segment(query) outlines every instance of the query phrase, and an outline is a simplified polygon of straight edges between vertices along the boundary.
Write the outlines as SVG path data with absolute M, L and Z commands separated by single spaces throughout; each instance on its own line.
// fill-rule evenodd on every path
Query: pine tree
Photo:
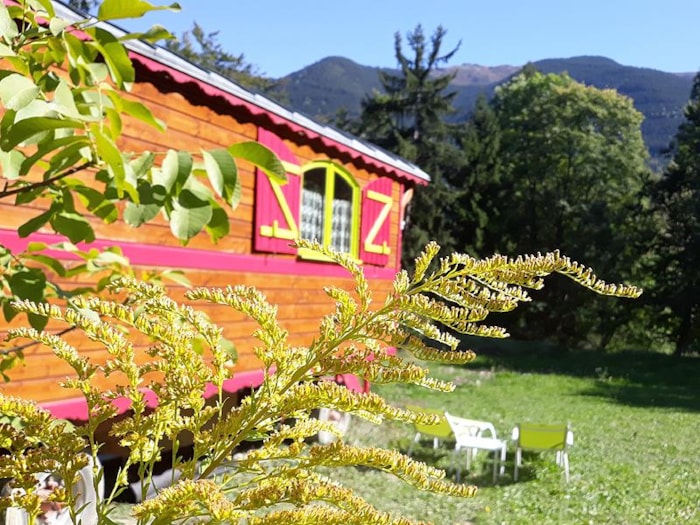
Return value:
M 384 91 L 363 100 L 359 130 L 362 136 L 381 146 L 414 162 L 431 175 L 432 181 L 428 187 L 417 187 L 411 207 L 404 239 L 404 263 L 409 266 L 427 240 L 434 239 L 447 250 L 455 249 L 453 210 L 455 192 L 448 182 L 449 175 L 459 158 L 459 152 L 454 137 L 454 130 L 445 119 L 454 112 L 452 102 L 456 93 L 447 91 L 455 75 L 438 73 L 439 66 L 449 61 L 459 48 L 459 44 L 449 52 L 442 54 L 442 46 L 447 31 L 439 26 L 428 39 L 419 24 L 407 37 L 408 46 L 412 52 L 412 58 L 405 54 L 400 33 L 395 33 L 395 53 L 399 68 L 399 74 L 380 72 L 380 81 Z
M 654 274 L 659 275 L 659 282 L 652 292 L 658 304 L 667 308 L 671 315 L 667 322 L 675 335 L 675 354 L 680 355 L 697 348 L 700 316 L 700 228 L 700 71 L 695 77 L 689 103 L 685 110 L 685 120 L 679 128 L 671 147 L 672 159 L 661 179 L 654 189 L 653 200 L 663 222 L 659 245 L 656 250 L 658 258 Z
M 183 32 L 179 40 L 170 40 L 166 42 L 166 47 L 191 62 L 205 69 L 210 70 L 238 83 L 247 88 L 270 94 L 276 87 L 276 82 L 261 73 L 258 67 L 246 61 L 244 54 L 235 55 L 224 50 L 218 40 L 218 31 L 206 33 L 198 23 L 194 22 L 191 30 Z

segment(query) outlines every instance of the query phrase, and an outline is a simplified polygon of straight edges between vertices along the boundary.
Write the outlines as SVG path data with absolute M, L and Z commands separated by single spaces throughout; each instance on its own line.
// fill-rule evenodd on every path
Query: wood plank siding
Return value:
M 383 157 L 378 160 L 352 147 L 352 141 L 341 142 L 304 127 L 307 119 L 295 120 L 286 113 L 272 114 L 264 108 L 255 108 L 250 101 L 236 102 L 235 96 L 225 90 L 219 95 L 216 88 L 159 63 L 134 53 L 137 78 L 131 96 L 147 105 L 168 126 L 164 135 L 133 119 L 125 118 L 122 151 L 150 151 L 164 153 L 169 149 L 187 150 L 196 154 L 202 149 L 222 148 L 237 142 L 257 140 L 261 128 L 280 138 L 302 167 L 310 163 L 327 162 L 339 167 L 351 176 L 361 189 L 381 178 L 385 180 L 380 186 L 390 195 L 391 206 L 388 216 L 388 256 L 385 262 L 365 265 L 377 301 L 390 290 L 393 277 L 400 266 L 402 210 L 400 204 L 406 188 L 427 182 L 403 169 L 404 164 L 393 165 Z M 197 236 L 184 248 L 171 234 L 167 223 L 161 216 L 135 230 L 121 220 L 107 225 L 96 218 L 90 219 L 96 233 L 98 247 L 120 245 L 138 273 L 155 269 L 182 269 L 194 286 L 222 287 L 239 284 L 251 285 L 264 292 L 270 302 L 279 306 L 278 317 L 282 326 L 289 331 L 291 345 L 306 345 L 317 334 L 320 318 L 334 309 L 333 303 L 323 292 L 323 287 L 332 284 L 353 289 L 354 283 L 342 270 L 331 264 L 303 259 L 295 254 L 263 253 L 255 250 L 256 172 L 248 162 L 238 162 L 243 200 L 234 212 L 229 210 L 231 233 L 214 246 L 204 232 Z M 25 363 L 9 371 L 10 382 L 0 386 L 3 393 L 51 404 L 75 398 L 77 393 L 60 388 L 59 383 L 72 372 L 46 348 L 36 345 L 25 349 Z M 257 326 L 241 314 L 226 307 L 200 304 L 213 321 L 223 327 L 225 336 L 233 341 L 240 357 L 235 369 L 238 374 L 260 370 L 260 365 L 252 351 L 257 342 L 251 335 Z M 17 227 L 42 212 L 41 201 L 17 207 L 8 200 L 0 202 L 0 242 L 19 250 L 27 240 L 15 239 Z M 75 330 L 64 337 L 97 363 L 105 362 L 106 352 Z M 43 229 L 28 240 L 60 241 L 49 229 Z M 8 328 L 26 322 L 22 315 L 10 323 L 0 320 L 0 338 Z M 172 298 L 182 299 L 185 288 L 174 284 L 168 286 Z M 55 332 L 65 327 L 50 323 L 47 330 Z M 74 281 L 60 283 L 66 286 L 78 286 L 86 283 Z M 142 341 L 138 359 L 145 358 Z M 102 386 L 113 386 L 114 382 L 104 380 Z

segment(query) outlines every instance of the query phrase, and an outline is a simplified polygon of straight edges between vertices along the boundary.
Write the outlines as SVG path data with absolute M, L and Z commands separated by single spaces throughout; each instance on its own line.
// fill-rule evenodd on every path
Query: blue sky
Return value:
M 218 39 L 224 49 L 235 54 L 244 53 L 246 59 L 269 76 L 277 78 L 298 70 L 328 56 L 344 56 L 364 65 L 395 67 L 394 34 L 397 30 L 403 35 L 420 23 L 428 35 L 440 24 L 447 30 L 444 49 L 452 49 L 461 39 L 461 47 L 449 65 L 468 63 L 490 66 L 518 65 L 544 58 L 559 58 L 583 55 L 602 55 L 626 65 L 652 68 L 670 72 L 695 72 L 700 70 L 700 0 L 335 0 L 178 0 L 183 9 L 180 13 L 156 12 L 142 20 L 119 24 L 135 31 L 158 22 L 177 34 L 191 28 L 194 19 L 208 32 L 219 31 Z M 170 3 L 166 1 L 151 0 L 156 4 Z

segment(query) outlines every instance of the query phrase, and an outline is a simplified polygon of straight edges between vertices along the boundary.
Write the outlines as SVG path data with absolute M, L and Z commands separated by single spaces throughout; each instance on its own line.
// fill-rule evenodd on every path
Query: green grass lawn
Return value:
M 565 483 L 562 471 L 555 465 L 553 454 L 526 457 L 517 483 L 513 481 L 513 447 L 509 448 L 505 474 L 495 486 L 483 452 L 470 474 L 462 473 L 462 481 L 479 485 L 479 492 L 474 499 L 461 499 L 417 491 L 385 473 L 353 468 L 326 473 L 359 493 L 381 509 L 439 525 L 470 524 L 614 524 L 639 525 L 700 523 L 700 358 L 675 359 L 661 354 L 637 353 L 602 355 L 591 353 L 558 353 L 516 343 L 479 350 L 479 360 L 467 366 L 433 366 L 433 375 L 453 381 L 458 386 L 452 394 L 437 393 L 414 387 L 374 385 L 373 390 L 398 405 L 414 404 L 445 410 L 459 416 L 492 421 L 502 438 L 509 438 L 512 427 L 518 422 L 571 423 L 576 441 L 570 452 L 571 482 Z M 355 419 L 348 438 L 351 443 L 407 450 L 414 433 L 410 425 L 392 422 L 379 426 Z M 428 442 L 414 450 L 414 456 L 432 465 L 448 469 L 451 458 L 450 443 L 435 452 Z M 130 506 L 120 505 L 114 517 L 118 523 L 133 523 L 128 517 Z
M 414 404 L 447 410 L 462 417 L 491 420 L 502 438 L 509 438 L 512 427 L 518 422 L 571 423 L 576 441 L 570 452 L 571 480 L 567 485 L 561 470 L 555 465 L 553 454 L 526 457 L 518 482 L 513 482 L 513 450 L 510 446 L 505 476 L 494 486 L 489 465 L 480 461 L 465 480 L 481 487 L 475 499 L 465 500 L 419 492 L 384 474 L 352 468 L 332 475 L 380 508 L 437 524 L 661 524 L 700 523 L 700 358 L 675 359 L 661 354 L 630 353 L 605 356 L 592 353 L 553 353 L 520 346 L 517 351 L 489 352 L 467 367 L 434 366 L 433 374 L 454 381 L 458 388 L 451 394 L 435 393 L 413 387 L 375 386 L 373 390 L 399 405 Z M 378 427 L 355 419 L 348 441 L 360 444 L 407 449 L 414 433 L 410 425 L 391 423 Z M 428 463 L 442 467 L 450 467 L 450 446 L 434 452 L 428 442 L 413 454 Z

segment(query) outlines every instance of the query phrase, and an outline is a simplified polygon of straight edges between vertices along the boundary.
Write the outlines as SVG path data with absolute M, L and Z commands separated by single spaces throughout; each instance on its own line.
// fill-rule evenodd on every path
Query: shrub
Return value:
M 117 414 L 112 401 L 121 396 L 131 401 L 132 415 L 114 424 L 111 432 L 129 452 L 126 466 L 120 472 L 114 489 L 98 506 L 99 523 L 109 523 L 110 503 L 127 485 L 126 470 L 134 466 L 140 473 L 144 495 L 149 489 L 155 464 L 172 441 L 177 482 L 133 509 L 140 523 L 171 523 L 194 518 L 208 521 L 255 524 L 322 523 L 326 524 L 411 523 L 409 519 L 380 512 L 351 491 L 316 473 L 319 466 L 334 468 L 362 466 L 387 471 L 419 489 L 458 496 L 473 496 L 477 488 L 446 481 L 445 473 L 392 450 L 351 446 L 340 438 L 330 445 L 313 444 L 308 439 L 323 430 L 335 432 L 332 424 L 314 419 L 311 414 L 320 407 L 339 409 L 378 424 L 386 420 L 433 423 L 435 417 L 394 407 L 376 394 L 351 392 L 327 379 L 347 372 L 376 383 L 406 383 L 449 392 L 454 386 L 434 378 L 415 360 L 465 363 L 475 358 L 472 351 L 458 349 L 459 340 L 453 333 L 506 338 L 503 328 L 481 324 L 491 311 L 509 311 L 528 298 L 527 288 L 542 288 L 543 277 L 556 271 L 601 294 L 635 298 L 641 291 L 631 286 L 604 284 L 590 270 L 556 253 L 511 259 L 500 255 L 481 260 L 457 253 L 436 260 L 439 247 L 432 242 L 416 260 L 413 276 L 404 271 L 397 274 L 391 294 L 376 303 L 361 268 L 348 256 L 302 240 L 298 245 L 314 249 L 343 266 L 355 279 L 354 291 L 329 286 L 324 291 L 335 303 L 335 309 L 321 320 L 318 336 L 306 347 L 288 346 L 287 333 L 276 321 L 276 310 L 259 291 L 245 286 L 187 291 L 186 299 L 227 305 L 250 316 L 260 326 L 255 333 L 261 344 L 255 349 L 266 375 L 260 388 L 234 408 L 224 403 L 223 382 L 231 376 L 230 356 L 221 342 L 221 330 L 190 305 L 176 303 L 158 286 L 124 278 L 109 285 L 113 293 L 129 293 L 127 303 L 80 296 L 68 308 L 28 301 L 14 302 L 16 310 L 66 322 L 104 346 L 110 357 L 104 364 L 94 363 L 59 337 L 30 328 L 12 329 L 9 338 L 25 338 L 47 345 L 76 372 L 63 386 L 80 390 L 89 405 L 89 421 L 69 430 L 30 402 L 0 396 L 0 412 L 11 418 L 20 418 L 24 425 L 3 426 L 3 445 L 12 453 L 0 459 L 0 477 L 14 478 L 14 484 L 27 490 L 26 496 L 0 499 L 2 506 L 22 506 L 33 519 L 40 512 L 40 501 L 31 491 L 34 473 L 56 471 L 69 483 L 86 463 L 79 453 L 87 442 L 94 458 L 101 448 L 94 438 L 97 426 Z M 194 458 L 177 458 L 178 442 L 184 432 L 194 437 Z M 150 342 L 147 361 L 139 364 L 134 342 L 146 335 Z M 231 454 L 245 441 L 257 441 L 260 445 L 234 462 Z M 95 386 L 102 377 L 116 377 L 120 386 L 104 392 Z M 73 507 L 76 497 L 68 491 L 55 491 L 51 498 Z M 159 398 L 155 410 L 146 410 L 145 387 Z M 204 391 L 213 384 L 218 394 L 213 404 L 205 404 Z

